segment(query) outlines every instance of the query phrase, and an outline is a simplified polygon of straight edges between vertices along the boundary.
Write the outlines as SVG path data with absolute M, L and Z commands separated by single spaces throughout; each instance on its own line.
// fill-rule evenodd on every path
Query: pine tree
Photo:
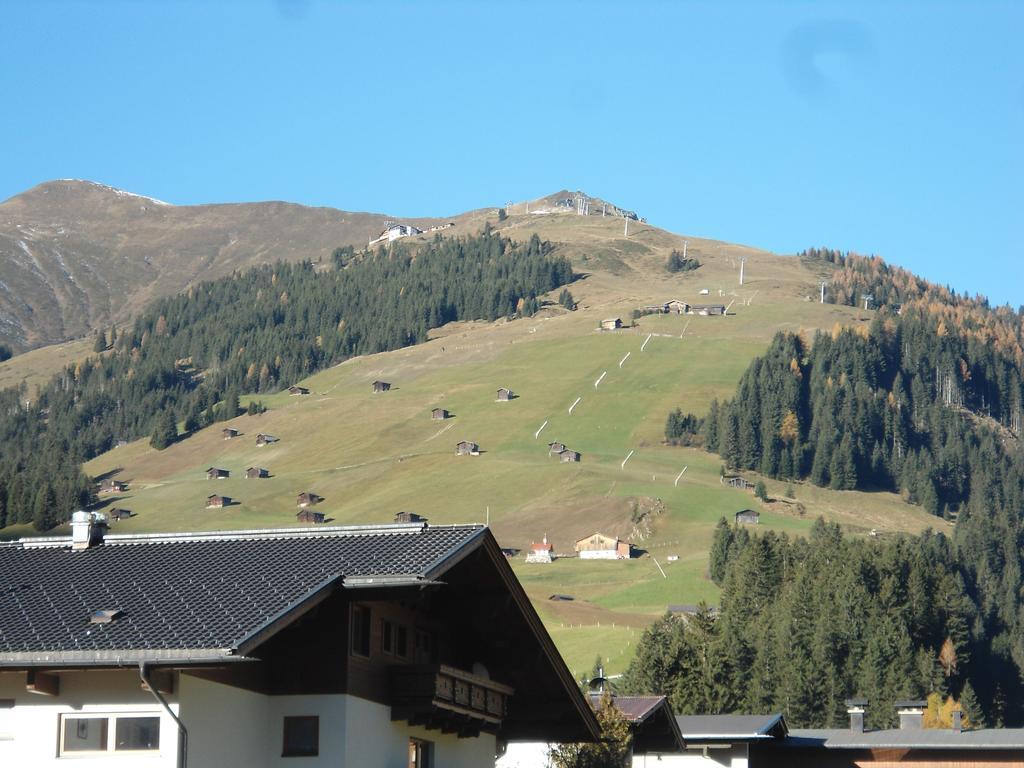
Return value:
M 550 756 L 551 763 L 554 768 L 624 768 L 628 765 L 631 753 L 632 736 L 629 723 L 621 712 L 616 708 L 612 696 L 606 693 L 601 698 L 595 714 L 601 727 L 601 741 L 594 743 L 572 744 L 560 744 L 551 749 Z
M 763 480 L 758 480 L 755 485 L 754 496 L 763 502 L 767 502 L 768 498 L 766 485 Z
M 104 352 L 107 348 L 106 336 L 102 330 L 97 330 L 96 336 L 93 348 L 93 352 L 99 353 Z
M 220 421 L 227 421 L 236 417 L 239 413 L 240 407 L 238 390 L 234 387 L 230 387 L 227 391 L 222 402 L 218 412 Z
M 724 580 L 734 538 L 733 531 L 724 517 L 721 517 L 716 525 L 709 554 L 709 576 L 716 585 L 721 586 Z
M 163 450 L 170 446 L 177 440 L 178 436 L 176 421 L 173 411 L 168 409 L 163 411 L 158 419 L 150 440 L 150 445 L 157 450 Z
M 978 700 L 974 690 L 969 681 L 964 684 L 960 694 L 960 707 L 967 717 L 976 728 L 987 728 L 985 715 Z
M 187 415 L 183 426 L 185 433 L 190 434 L 198 431 L 202 425 L 200 413 L 194 406 Z
M 33 508 L 32 523 L 34 528 L 38 531 L 47 531 L 54 527 L 59 521 L 59 515 L 57 507 L 55 494 L 53 488 L 49 483 L 45 483 L 37 492 Z

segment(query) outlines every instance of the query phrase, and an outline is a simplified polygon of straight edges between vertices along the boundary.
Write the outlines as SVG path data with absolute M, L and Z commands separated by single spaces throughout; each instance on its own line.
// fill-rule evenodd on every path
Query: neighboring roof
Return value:
M 429 582 L 444 569 L 456 552 L 483 537 L 483 526 L 431 526 L 412 524 L 190 534 L 108 535 L 101 545 L 72 552 L 70 537 L 30 539 L 0 544 L 0 666 L 120 664 L 144 660 L 189 662 L 229 659 L 244 654 L 248 642 L 274 620 L 333 587 L 383 586 Z M 99 630 L 87 622 L 90 611 L 117 608 L 123 617 Z
M 682 751 L 685 747 L 684 739 L 667 698 L 662 695 L 644 695 L 632 696 L 611 694 L 613 704 L 630 725 L 634 738 L 634 750 L 639 753 L 654 752 L 669 752 Z M 591 705 L 596 711 L 604 694 L 599 692 L 590 692 L 588 696 Z
M 683 738 L 689 742 L 750 742 L 784 737 L 789 732 L 782 713 L 767 715 L 726 715 L 697 715 L 677 716 L 676 719 Z
M 1000 750 L 1007 749 L 1024 750 L 1024 728 L 1010 729 L 994 729 L 966 730 L 958 734 L 950 729 L 897 729 L 857 732 L 846 729 L 793 729 L 784 743 L 786 747 L 802 748 L 851 749 L 927 749 Z
M 667 700 L 665 696 L 656 695 L 638 696 L 630 696 L 613 694 L 612 700 L 619 712 L 631 723 L 643 722 L 662 705 L 667 705 Z M 599 704 L 603 694 L 599 692 L 592 692 L 588 694 L 591 706 L 596 708 Z
M 609 541 L 615 543 L 612 548 L 619 543 L 626 543 L 617 537 L 605 535 L 600 532 L 595 532 L 576 541 L 577 545 L 589 542 L 598 538 L 604 541 Z

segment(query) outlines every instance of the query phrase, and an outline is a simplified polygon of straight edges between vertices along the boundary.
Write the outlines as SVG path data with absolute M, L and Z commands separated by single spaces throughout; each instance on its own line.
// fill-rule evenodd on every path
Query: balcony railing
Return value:
M 468 736 L 477 734 L 481 731 L 498 731 L 507 711 L 508 698 L 515 692 L 513 688 L 483 677 L 446 665 L 404 665 L 391 668 L 392 706 L 392 720 L 405 720 L 413 724 Z

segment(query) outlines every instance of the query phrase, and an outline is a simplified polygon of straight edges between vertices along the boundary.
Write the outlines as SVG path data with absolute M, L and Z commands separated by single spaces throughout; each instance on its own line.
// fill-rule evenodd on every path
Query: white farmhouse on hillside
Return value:
M 38 538 L 0 544 L 0 766 L 129 766 L 219 768 L 319 766 L 485 768 L 508 741 L 569 741 L 597 739 L 598 724 L 488 529 L 481 526 L 429 526 L 425 523 L 191 534 L 107 535 L 100 516 L 76 513 L 72 537 Z
M 400 238 L 422 234 L 423 230 L 411 225 L 391 223 L 389 222 L 378 237 L 369 241 L 368 246 L 372 246 L 381 243 L 389 243 Z

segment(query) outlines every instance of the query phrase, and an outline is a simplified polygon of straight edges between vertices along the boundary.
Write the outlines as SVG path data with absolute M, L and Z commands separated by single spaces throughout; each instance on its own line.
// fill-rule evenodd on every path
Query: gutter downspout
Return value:
M 174 712 L 157 688 L 152 684 L 147 676 L 145 662 L 139 662 L 139 675 L 141 681 L 167 713 L 176 723 L 179 733 L 178 745 L 177 768 L 187 768 L 187 754 L 188 732 L 186 727 L 179 717 Z

